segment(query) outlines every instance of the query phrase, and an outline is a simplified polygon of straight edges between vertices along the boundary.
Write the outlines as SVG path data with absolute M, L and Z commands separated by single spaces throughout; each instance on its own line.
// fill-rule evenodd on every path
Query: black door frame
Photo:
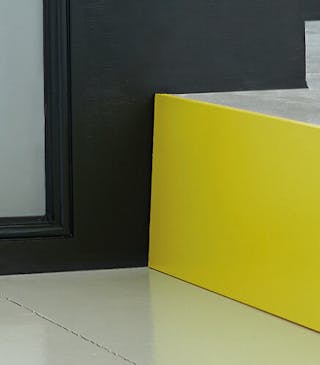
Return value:
M 46 147 L 46 215 L 39 217 L 30 217 L 0 218 L 0 275 L 33 273 L 143 266 L 147 265 L 147 222 L 145 216 L 138 215 L 139 226 L 136 226 L 134 216 L 128 230 L 128 214 L 125 218 L 119 208 L 119 196 L 109 191 L 114 187 L 113 176 L 117 176 L 118 166 L 109 167 L 107 161 L 119 157 L 110 146 L 110 124 L 114 125 L 118 123 L 118 114 L 113 114 L 112 118 L 102 122 L 91 110 L 87 115 L 86 102 L 81 101 L 82 96 L 86 98 L 89 71 L 81 68 L 87 59 L 87 22 L 91 22 L 87 15 L 91 13 L 91 7 L 85 2 L 72 2 L 68 0 L 43 0 L 44 10 L 44 47 Z M 112 100 L 105 98 L 103 102 L 112 110 Z M 147 203 L 133 209 L 145 212 Z M 129 201 L 127 210 L 131 213 L 133 203 Z M 121 191 L 121 187 L 116 186 L 116 192 Z
M 54 1 L 50 0 L 44 0 L 43 5 L 44 55 L 45 137 L 46 206 L 46 214 L 42 216 L 0 218 L 0 238 L 35 237 L 68 236 L 72 235 L 71 186 L 71 129 L 70 86 L 69 18 L 69 0 Z

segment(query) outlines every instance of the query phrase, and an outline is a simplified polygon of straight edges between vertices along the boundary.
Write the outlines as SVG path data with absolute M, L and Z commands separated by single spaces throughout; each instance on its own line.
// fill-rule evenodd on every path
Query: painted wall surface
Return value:
M 123 259 L 124 255 L 137 258 L 136 262 L 141 264 L 147 262 L 153 117 L 153 97 L 156 92 L 180 93 L 231 90 L 275 88 L 305 88 L 304 24 L 301 18 L 300 3 L 296 0 L 217 0 L 175 0 L 157 1 L 153 0 L 129 1 L 97 0 L 71 0 L 72 94 L 74 127 L 75 183 L 74 197 L 76 202 L 85 190 L 89 193 L 83 213 L 76 213 L 75 220 L 84 219 L 88 223 L 76 229 L 89 243 L 102 238 L 93 236 L 91 227 L 101 227 L 106 252 Z
M 320 20 L 320 4 L 319 0 L 301 0 L 301 4 L 302 4 L 304 18 L 307 20 Z
M 42 0 L 1 0 L 0 5 L 0 217 L 43 215 L 45 211 L 45 183 L 44 154 L 44 103 L 43 80 L 43 41 Z

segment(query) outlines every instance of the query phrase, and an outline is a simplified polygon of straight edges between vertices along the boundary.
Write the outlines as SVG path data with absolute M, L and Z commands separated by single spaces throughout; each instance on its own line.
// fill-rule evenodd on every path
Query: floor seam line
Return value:
M 8 297 L 2 293 L 0 293 L 0 298 L 1 298 L 12 304 L 24 309 L 29 312 L 41 319 L 46 321 L 57 327 L 64 330 L 73 335 L 105 351 L 115 357 L 129 364 L 134 365 L 138 365 L 137 363 L 131 360 L 107 347 L 92 340 L 86 336 L 67 327 L 60 323 L 55 321 L 31 308 L 23 304 L 12 298 Z

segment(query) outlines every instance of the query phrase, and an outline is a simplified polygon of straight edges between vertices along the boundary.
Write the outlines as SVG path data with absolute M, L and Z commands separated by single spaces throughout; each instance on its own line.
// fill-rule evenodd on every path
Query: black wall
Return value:
M 318 0 L 301 0 L 302 2 L 304 18 L 307 20 L 320 20 L 320 1 Z
M 101 250 L 112 251 L 116 267 L 117 256 L 121 265 L 125 265 L 124 256 L 135 257 L 134 264 L 147 264 L 153 113 L 153 97 L 156 92 L 183 93 L 192 92 L 305 87 L 304 29 L 298 0 L 142 0 L 138 1 L 100 0 L 71 0 L 72 100 L 74 145 L 74 158 L 75 204 L 81 201 L 82 206 L 75 206 L 75 231 L 88 241 L 88 249 L 83 251 L 90 262 L 90 242 L 101 241 Z M 102 236 L 93 237 L 91 231 L 104 232 Z M 86 221 L 85 225 L 77 226 L 77 221 Z M 79 199 L 85 190 L 88 195 Z

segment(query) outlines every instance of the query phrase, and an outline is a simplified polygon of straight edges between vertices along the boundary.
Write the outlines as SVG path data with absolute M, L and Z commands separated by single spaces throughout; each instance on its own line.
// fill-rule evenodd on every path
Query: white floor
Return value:
M 135 269 L 0 277 L 0 354 L 1 364 L 10 365 L 61 365 L 65 364 L 94 365 L 106 364 L 169 365 L 209 364 L 226 365 L 320 365 L 320 334 L 308 330 L 154 271 L 144 268 Z

